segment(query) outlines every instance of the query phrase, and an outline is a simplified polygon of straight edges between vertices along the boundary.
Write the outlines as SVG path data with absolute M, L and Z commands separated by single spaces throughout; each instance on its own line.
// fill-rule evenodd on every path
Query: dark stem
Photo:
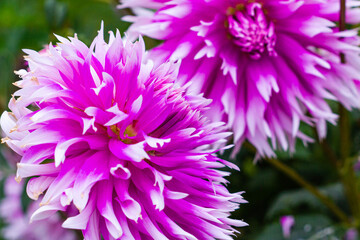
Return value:
M 350 157 L 350 148 L 351 144 L 350 131 L 350 125 L 349 112 L 345 109 L 343 105 L 339 104 L 339 112 L 340 116 L 339 120 L 340 130 L 340 157 L 341 155 L 339 174 L 340 174 L 345 193 L 351 210 L 356 221 L 357 219 L 356 224 L 360 223 L 360 203 L 359 190 L 357 185 L 357 181 L 354 168 L 354 159 Z M 339 30 L 342 31 L 346 30 L 346 0 L 340 0 Z M 346 59 L 344 54 L 340 52 L 341 63 L 344 64 L 346 63 Z
M 346 28 L 346 0 L 340 0 L 340 8 L 339 25 L 339 31 L 344 31 Z M 341 59 L 341 63 L 346 63 L 345 56 L 342 52 L 340 55 Z
M 314 128 L 314 133 L 316 138 L 318 142 L 321 147 L 322 151 L 328 159 L 332 164 L 335 169 L 337 169 L 340 167 L 339 162 L 337 156 L 332 147 L 328 143 L 326 138 L 322 139 L 319 138 L 318 132 L 316 128 Z
M 315 187 L 303 178 L 296 172 L 291 168 L 280 161 L 274 158 L 265 158 L 265 160 L 290 178 L 296 182 L 311 193 L 316 197 L 326 206 L 334 213 L 334 215 L 338 217 L 341 221 L 349 224 L 350 223 L 348 218 L 344 212 L 332 201 L 332 199 L 325 195 L 321 192 Z

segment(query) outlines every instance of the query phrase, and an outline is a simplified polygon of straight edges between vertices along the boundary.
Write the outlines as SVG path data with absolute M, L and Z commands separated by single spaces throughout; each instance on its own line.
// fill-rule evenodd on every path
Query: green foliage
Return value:
M 330 214 L 329 210 L 313 195 L 304 189 L 298 189 L 281 193 L 278 195 L 269 208 L 267 214 L 266 212 L 265 218 L 269 220 L 279 218 L 280 216 L 290 214 L 296 211 L 300 213 L 305 211 L 310 212 L 315 212 L 325 214 Z M 343 187 L 340 183 L 336 183 L 328 186 L 318 188 L 324 194 L 334 200 L 337 205 L 342 206 L 346 206 L 346 200 L 344 197 Z
M 344 234 L 344 229 L 340 227 L 332 225 L 332 220 L 323 215 L 317 214 L 310 214 L 306 215 L 295 215 L 295 223 L 292 228 L 290 237 L 285 239 L 288 240 L 340 240 Z M 266 226 L 262 232 L 254 239 L 258 240 L 280 240 L 284 239 L 279 221 L 270 224 Z
M 234 172 L 229 178 L 230 183 L 229 187 L 231 191 L 245 191 L 244 196 L 250 203 L 242 205 L 240 209 L 234 213 L 234 217 L 242 219 L 249 223 L 249 227 L 238 229 L 243 233 L 235 239 L 255 239 L 278 240 L 283 239 L 279 218 L 284 215 L 294 215 L 296 224 L 292 230 L 291 239 L 302 239 L 306 240 L 321 239 L 343 239 L 347 227 L 341 224 L 332 212 L 315 197 L 307 191 L 303 189 L 287 176 L 275 169 L 262 159 L 254 163 L 254 152 L 251 146 L 246 144 L 237 157 L 236 162 L 242 172 Z M 278 152 L 279 160 L 293 169 L 309 182 L 316 186 L 323 194 L 329 197 L 346 213 L 351 215 L 337 171 L 337 167 L 333 165 L 327 153 L 325 153 L 322 145 L 316 142 L 305 147 L 300 141 L 296 147 L 297 151 L 292 154 L 284 152 Z M 337 156 L 339 129 L 335 126 L 329 125 L 327 143 Z M 315 138 L 314 130 L 306 126 L 302 126 L 307 134 Z M 352 139 L 359 134 L 359 128 L 353 127 Z M 357 125 L 356 117 L 357 111 L 352 116 L 352 126 Z M 311 225 L 311 231 L 304 231 L 306 223 Z M 351 151 L 356 154 L 356 146 Z M 223 156 L 228 159 L 229 152 Z

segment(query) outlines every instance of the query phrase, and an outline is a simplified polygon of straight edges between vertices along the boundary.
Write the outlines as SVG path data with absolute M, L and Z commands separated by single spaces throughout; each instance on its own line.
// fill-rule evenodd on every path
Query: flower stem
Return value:
M 340 0 L 340 7 L 339 24 L 339 31 L 344 31 L 346 28 L 346 0 Z M 345 63 L 345 56 L 342 52 L 340 55 L 341 59 L 341 63 Z
M 357 226 L 360 222 L 360 199 L 359 190 L 357 185 L 357 181 L 354 168 L 354 159 L 350 157 L 350 148 L 351 144 L 350 135 L 350 124 L 349 113 L 340 103 L 339 107 L 339 111 L 340 119 L 339 117 L 340 133 L 340 157 L 341 155 L 339 172 L 344 188 L 345 194 L 347 199 L 354 218 L 357 220 L 356 222 Z M 346 0 L 340 0 L 339 30 L 343 32 L 346 28 Z M 345 55 L 341 52 L 340 59 L 342 64 L 346 63 Z
M 336 154 L 327 141 L 327 139 L 326 138 L 322 139 L 319 137 L 317 129 L 313 128 L 315 136 L 315 139 L 317 139 L 318 143 L 320 146 L 324 154 L 328 159 L 336 170 L 340 167 L 340 162 L 339 164 L 338 158 Z M 338 174 L 338 171 L 337 172 Z
M 344 212 L 327 196 L 325 195 L 321 192 L 315 187 L 303 178 L 296 172 L 291 168 L 285 164 L 278 160 L 274 158 L 265 158 L 265 160 L 276 168 L 296 182 L 311 193 L 316 197 L 326 206 L 333 212 L 335 216 L 337 216 L 341 221 L 349 224 L 350 223 L 348 218 Z
M 340 120 L 339 118 L 340 132 L 340 151 L 341 155 L 340 164 L 340 168 L 338 168 L 339 173 L 344 189 L 345 194 L 350 208 L 352 212 L 353 216 L 357 220 L 356 223 L 357 227 L 360 227 L 360 201 L 359 188 L 357 184 L 357 179 L 355 174 L 354 165 L 354 158 L 350 157 L 350 148 L 351 144 L 350 135 L 350 126 L 349 114 L 345 108 L 341 104 L 339 107 Z

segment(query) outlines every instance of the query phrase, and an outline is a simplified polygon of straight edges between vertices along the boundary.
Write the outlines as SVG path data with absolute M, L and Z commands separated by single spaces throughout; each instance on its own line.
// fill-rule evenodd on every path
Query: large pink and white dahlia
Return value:
M 306 142 L 312 140 L 299 131 L 300 122 L 317 126 L 320 138 L 326 136 L 326 120 L 334 124 L 337 117 L 327 104 L 326 99 L 339 101 L 348 108 L 360 106 L 359 82 L 360 78 L 359 39 L 356 31 L 339 32 L 335 24 L 339 15 L 339 0 L 162 0 L 123 0 L 120 8 L 131 7 L 137 15 L 124 17 L 126 21 L 134 22 L 129 30 L 129 34 L 142 34 L 165 42 L 151 52 L 153 56 L 162 59 L 182 60 L 179 76 L 183 82 L 193 82 L 192 91 L 203 92 L 206 97 L 214 100 L 209 113 L 212 118 L 225 120 L 234 132 L 234 141 L 238 149 L 244 140 L 248 140 L 257 148 L 260 155 L 274 155 L 273 150 L 278 145 L 285 150 L 293 150 L 295 139 L 299 138 Z M 359 1 L 347 0 L 347 23 L 360 23 L 360 10 L 353 8 L 360 5 Z M 352 65 L 341 64 L 339 58 L 340 52 L 351 55 Z
M 218 158 L 214 154 L 218 149 L 209 148 L 229 135 L 219 123 L 209 123 L 200 113 L 209 101 L 199 96 L 186 95 L 183 88 L 173 85 L 177 75 L 177 66 L 171 63 L 165 63 L 155 68 L 151 61 L 145 62 L 143 41 L 132 43 L 121 39 L 119 32 L 110 34 L 109 43 L 104 42 L 102 28 L 90 48 L 76 38 L 58 38 L 60 42 L 55 47 L 50 44 L 46 55 L 25 49 L 29 70 L 18 71 L 22 79 L 15 84 L 22 89 L 16 91 L 9 104 L 10 112 L 4 112 L 1 118 L 1 125 L 7 137 L 3 139 L 11 148 L 22 156 L 17 172 L 17 179 L 30 177 L 27 194 L 33 199 L 45 192 L 39 208 L 32 216 L 32 220 L 44 219 L 57 211 L 64 211 L 71 204 L 79 210 L 79 214 L 66 220 L 62 227 L 82 230 L 86 239 L 100 239 L 100 234 L 105 239 L 194 239 L 231 239 L 230 235 L 235 231 L 232 226 L 245 226 L 242 221 L 229 219 L 230 212 L 238 208 L 238 204 L 244 201 L 239 193 L 230 194 L 224 186 L 226 173 L 216 169 L 232 165 Z

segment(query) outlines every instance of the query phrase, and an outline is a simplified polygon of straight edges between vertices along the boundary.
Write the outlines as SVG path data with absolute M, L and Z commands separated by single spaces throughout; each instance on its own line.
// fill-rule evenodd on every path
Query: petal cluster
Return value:
M 226 166 L 236 167 L 218 158 L 215 154 L 219 149 L 214 146 L 221 145 L 229 135 L 221 123 L 210 123 L 200 114 L 210 102 L 200 96 L 185 94 L 184 88 L 175 85 L 179 66 L 169 62 L 155 66 L 152 61 L 146 61 L 143 40 L 134 43 L 121 39 L 119 32 L 109 34 L 109 41 L 105 42 L 102 28 L 89 48 L 75 37 L 67 39 L 60 37 L 57 46 L 50 45 L 45 53 L 40 54 L 31 50 L 25 50 L 29 69 L 17 71 L 22 79 L 14 84 L 22 89 L 16 91 L 9 104 L 10 112 L 4 112 L 1 118 L 1 125 L 7 137 L 2 140 L 23 157 L 17 165 L 17 180 L 30 177 L 27 194 L 34 200 L 44 193 L 39 207 L 32 216 L 32 221 L 46 218 L 58 211 L 64 211 L 71 206 L 78 208 L 78 214 L 70 217 L 63 223 L 63 228 L 82 229 L 85 239 L 134 239 L 230 239 L 236 227 L 245 225 L 242 221 L 229 219 L 229 215 L 244 201 L 239 193 L 230 194 L 225 187 L 227 172 L 217 170 Z
M 337 118 L 328 105 L 327 100 L 339 101 L 348 108 L 359 107 L 359 69 L 359 38 L 355 30 L 339 32 L 336 26 L 339 14 L 339 0 L 313 0 L 309 1 L 295 0 L 284 1 L 274 0 L 158 0 L 145 0 L 139 1 L 123 0 L 120 8 L 131 7 L 137 15 L 123 18 L 133 23 L 129 30 L 130 35 L 142 34 L 165 41 L 151 52 L 155 59 L 182 59 L 179 75 L 183 82 L 192 82 L 192 90 L 196 93 L 202 92 L 206 97 L 214 100 L 208 115 L 213 119 L 226 121 L 234 132 L 235 152 L 239 149 L 243 141 L 248 140 L 256 147 L 260 155 L 273 156 L 273 149 L 293 150 L 297 137 L 305 142 L 313 141 L 298 130 L 301 122 L 316 127 L 321 138 L 326 136 L 326 122 L 335 123 Z M 349 0 L 347 4 L 347 23 L 360 23 L 359 1 Z M 340 61 L 340 53 L 345 54 L 353 63 L 344 65 Z

